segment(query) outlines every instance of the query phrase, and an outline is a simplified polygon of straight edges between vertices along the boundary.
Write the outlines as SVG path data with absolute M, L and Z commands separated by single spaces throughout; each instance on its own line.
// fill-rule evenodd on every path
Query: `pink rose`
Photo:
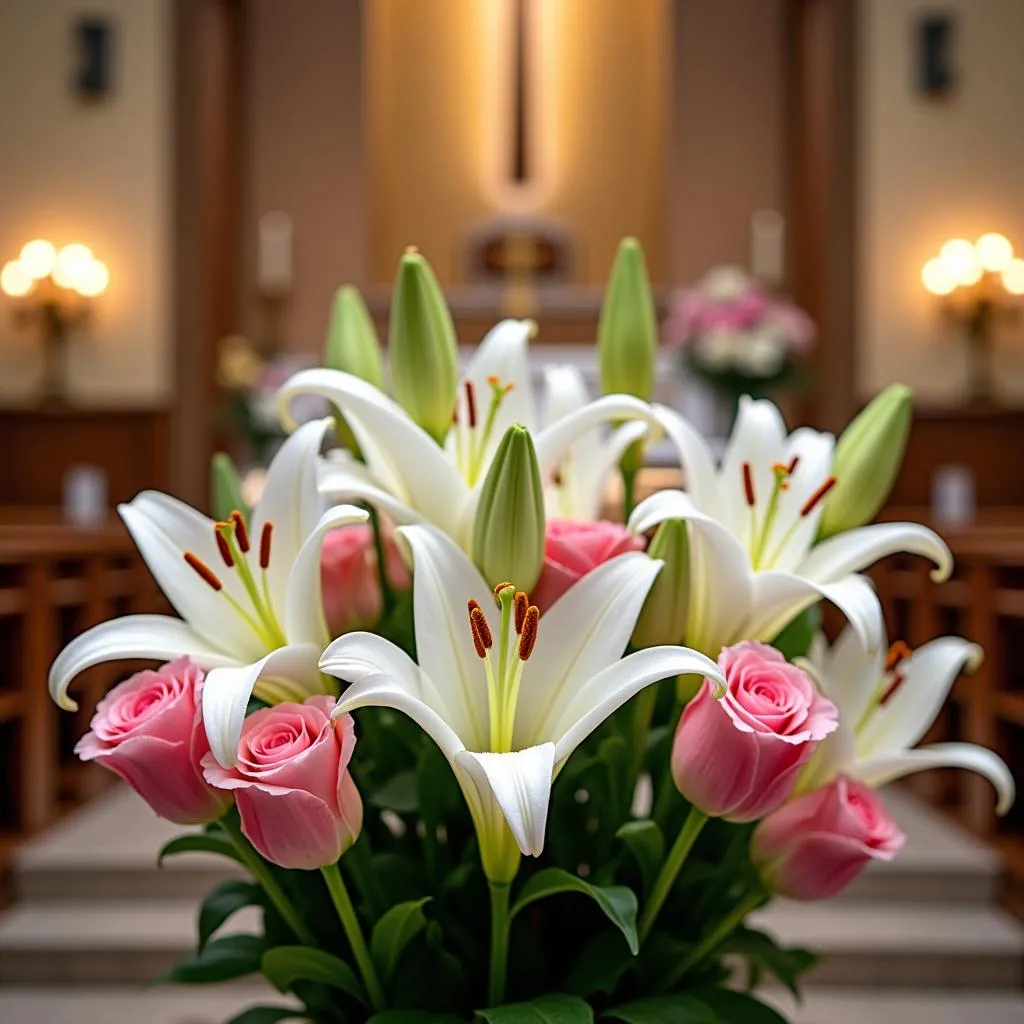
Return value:
M 205 823 L 219 818 L 230 805 L 230 797 L 207 786 L 199 762 L 210 751 L 201 717 L 201 692 L 204 674 L 184 656 L 155 670 L 139 672 L 115 687 L 99 702 L 88 733 L 76 744 L 75 753 L 84 761 L 95 760 L 124 779 L 159 816 L 179 824 Z
M 331 531 L 324 539 L 321 558 L 321 578 L 323 606 L 329 630 L 334 637 L 358 629 L 371 628 L 381 616 L 382 602 L 372 526 L 365 524 L 356 524 Z M 409 573 L 393 541 L 388 537 L 385 542 L 388 579 L 395 588 L 404 589 L 410 585 Z
M 791 792 L 800 769 L 811 756 L 817 743 L 837 727 L 837 710 L 832 703 L 820 694 L 807 674 L 787 662 L 778 650 L 757 642 L 748 641 L 723 649 L 717 661 L 727 680 L 727 693 L 717 700 L 707 679 L 680 719 L 672 751 L 672 772 L 679 791 L 694 805 L 708 815 L 737 822 L 752 821 L 767 815 L 785 801 Z
M 532 601 L 543 613 L 575 583 L 588 573 L 610 559 L 626 552 L 643 548 L 643 541 L 629 533 L 624 526 L 606 521 L 584 522 L 549 518 L 546 526 L 545 559 L 540 577 L 530 596 Z
M 827 786 L 787 803 L 763 820 L 754 831 L 751 843 L 751 859 L 772 891 L 793 899 L 816 900 L 835 895 L 848 885 L 870 860 L 892 860 L 902 848 L 906 838 L 876 794 L 868 786 L 841 775 Z
M 225 770 L 210 754 L 202 761 L 207 781 L 218 788 L 234 791 L 243 832 L 256 850 L 268 860 L 284 868 L 311 869 L 334 864 L 358 837 L 362 822 L 362 802 L 348 769 L 355 742 L 354 724 L 349 714 L 331 721 L 335 698 L 322 695 L 308 698 L 303 704 L 285 703 L 256 711 L 245 720 L 235 766 Z

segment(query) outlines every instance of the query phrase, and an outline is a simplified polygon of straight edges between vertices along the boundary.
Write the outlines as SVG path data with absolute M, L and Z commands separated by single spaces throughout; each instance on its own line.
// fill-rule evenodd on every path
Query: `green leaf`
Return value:
M 172 839 L 162 847 L 157 856 L 157 863 L 160 867 L 165 858 L 188 852 L 204 852 L 218 854 L 241 863 L 240 857 L 232 844 L 225 836 L 214 833 L 203 833 L 182 836 Z
M 664 859 L 665 851 L 664 836 L 658 823 L 650 819 L 630 821 L 621 826 L 615 835 L 624 841 L 636 860 L 641 873 L 645 891 L 649 892 Z
M 477 1011 L 489 1024 L 593 1024 L 593 1011 L 585 1001 L 575 996 L 556 994 L 544 996 L 525 1002 L 505 1005 Z
M 667 996 L 639 999 L 605 1011 L 603 1016 L 623 1021 L 627 1024 L 716 1024 L 717 1018 L 709 1006 L 692 996 L 679 994 Z
M 513 918 L 530 904 L 551 895 L 568 892 L 577 892 L 588 896 L 595 901 L 606 916 L 625 936 L 631 952 L 636 956 L 639 946 L 636 928 L 637 899 L 632 890 L 624 886 L 593 886 L 567 871 L 557 868 L 547 868 L 532 876 L 521 891 L 511 911 Z
M 245 906 L 262 904 L 261 889 L 253 883 L 241 880 L 229 880 L 222 883 L 209 893 L 200 907 L 198 918 L 198 948 L 201 952 L 212 936 L 228 918 Z
M 426 927 L 427 920 L 422 910 L 423 905 L 430 901 L 430 897 L 401 903 L 393 907 L 384 914 L 374 927 L 371 937 L 371 951 L 375 962 L 385 979 L 390 979 L 405 947 Z
M 623 975 L 636 962 L 620 932 L 606 929 L 593 938 L 574 963 L 562 987 L 570 994 L 587 997 L 599 992 L 612 993 Z
M 465 1018 L 452 1014 L 423 1010 L 388 1010 L 376 1014 L 369 1018 L 366 1024 L 466 1024 Z
M 806 655 L 817 632 L 821 625 L 822 617 L 820 606 L 813 605 L 797 615 L 770 643 L 777 649 L 789 660 Z
M 776 978 L 795 995 L 799 997 L 797 981 L 799 975 L 813 967 L 818 960 L 817 955 L 806 949 L 780 947 L 770 935 L 754 929 L 738 928 L 720 948 L 722 952 L 736 953 L 748 959 L 755 971 L 766 971 Z
M 258 972 L 266 943 L 262 936 L 243 934 L 234 934 L 211 940 L 201 952 L 181 961 L 156 980 L 190 984 L 199 984 L 229 980 Z
M 303 946 L 279 946 L 266 951 L 262 956 L 261 971 L 280 992 L 290 991 L 296 982 L 309 981 L 323 984 L 348 993 L 365 1006 L 370 1005 L 363 985 L 349 965 L 340 959 L 318 948 Z
M 284 1020 L 307 1021 L 308 1017 L 302 1009 L 294 1008 L 266 1006 L 255 1006 L 245 1010 L 231 1018 L 226 1024 L 276 1024 Z
M 724 988 L 697 988 L 688 993 L 708 1006 L 715 1013 L 720 1024 L 787 1024 L 786 1020 L 776 1011 L 759 1000 L 749 995 Z
M 392 776 L 369 796 L 368 801 L 373 806 L 394 811 L 399 814 L 416 812 L 419 808 L 419 797 L 416 772 L 410 771 L 403 771 Z
M 216 452 L 211 463 L 211 490 L 212 512 L 215 519 L 222 520 L 228 519 L 233 511 L 238 510 L 248 522 L 251 512 L 242 495 L 241 482 L 238 470 L 230 455 L 224 452 Z

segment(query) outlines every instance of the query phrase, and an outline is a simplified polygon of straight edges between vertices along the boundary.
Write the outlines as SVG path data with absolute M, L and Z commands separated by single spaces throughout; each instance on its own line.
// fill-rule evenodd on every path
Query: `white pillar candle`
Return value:
M 751 273 L 767 285 L 778 285 L 783 282 L 785 270 L 785 221 L 781 214 L 774 210 L 759 210 L 754 213 L 751 220 Z
M 274 211 L 265 214 L 260 218 L 259 229 L 258 264 L 257 280 L 261 291 L 279 293 L 290 290 L 292 283 L 292 261 L 293 227 L 292 218 L 284 212 Z

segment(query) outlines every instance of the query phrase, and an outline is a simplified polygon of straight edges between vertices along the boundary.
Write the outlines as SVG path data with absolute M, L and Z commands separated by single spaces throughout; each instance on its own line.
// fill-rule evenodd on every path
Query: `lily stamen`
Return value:
M 756 500 L 753 483 L 752 470 L 749 462 L 743 462 L 742 467 L 743 481 L 745 492 L 746 502 L 752 509 L 756 504 Z
M 525 613 L 519 642 L 518 655 L 521 662 L 526 662 L 530 657 L 536 645 L 539 628 L 540 613 L 537 605 L 531 605 Z
M 247 554 L 250 548 L 250 544 L 247 524 L 243 516 L 238 510 L 234 510 L 231 514 L 229 518 L 234 527 L 234 532 L 239 548 L 243 554 Z
M 898 640 L 891 645 L 886 658 L 885 669 L 887 673 L 895 670 L 901 663 L 912 655 L 912 651 L 906 642 L 902 640 Z
M 815 509 L 835 485 L 837 481 L 836 476 L 830 476 L 814 491 L 801 508 L 799 513 L 801 517 L 806 517 Z
M 225 539 L 220 532 L 219 528 L 224 525 L 231 525 L 218 523 L 215 527 L 214 534 L 218 549 L 222 559 L 227 568 L 233 568 L 235 563 L 230 547 Z
M 879 700 L 878 707 L 884 707 L 889 700 L 890 700 L 905 681 L 907 677 L 901 672 L 896 671 L 891 682 Z
M 485 615 L 479 605 L 473 598 L 468 601 L 468 609 L 472 636 L 477 655 L 482 659 L 486 658 L 488 652 L 493 645 L 493 637 Z
M 475 388 L 472 380 L 467 379 L 464 384 L 464 388 L 466 400 L 467 423 L 470 430 L 475 429 L 477 422 L 477 418 L 475 396 Z
M 516 633 L 522 635 L 525 621 L 529 607 L 529 600 L 527 594 L 522 591 L 516 591 L 514 598 L 514 621 Z
M 259 558 L 260 568 L 265 571 L 269 567 L 273 526 L 272 522 L 265 522 L 262 528 L 260 542 L 260 551 Z
M 223 584 L 217 575 L 210 569 L 208 565 L 192 552 L 184 552 L 183 556 L 186 563 L 215 591 L 219 592 L 223 590 Z

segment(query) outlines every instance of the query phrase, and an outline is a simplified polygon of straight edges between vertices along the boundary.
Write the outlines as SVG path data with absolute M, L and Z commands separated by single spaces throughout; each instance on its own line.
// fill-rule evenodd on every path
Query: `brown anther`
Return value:
M 229 518 L 234 525 L 235 533 L 237 542 L 242 553 L 248 553 L 250 546 L 248 530 L 245 519 L 239 511 L 235 510 L 231 514 Z
M 493 588 L 493 594 L 496 601 L 500 604 L 500 600 L 502 592 L 510 588 L 514 589 L 514 584 L 508 581 L 505 581 L 500 583 Z
M 782 479 L 779 484 L 780 491 L 786 491 L 790 490 L 790 484 L 788 480 Z
M 800 511 L 800 516 L 808 516 L 813 510 L 824 498 L 837 482 L 836 477 L 831 476 L 821 484 L 805 502 Z
M 552 474 L 552 482 L 554 486 L 559 487 L 563 485 L 564 480 L 561 471 L 556 469 Z
M 886 658 L 885 667 L 886 672 L 893 672 L 899 664 L 911 656 L 912 652 L 906 641 L 899 640 L 891 645 Z
M 471 598 L 468 602 L 469 618 L 472 638 L 477 655 L 482 659 L 486 657 L 486 653 L 493 645 L 493 637 L 485 615 L 478 603 Z
M 228 543 L 223 531 L 232 529 L 232 524 L 219 522 L 215 524 L 215 529 L 214 533 L 219 552 L 223 561 L 228 568 L 234 567 L 234 559 Z
M 516 634 L 522 634 L 523 626 L 529 605 L 529 600 L 527 594 L 522 591 L 517 591 L 514 596 L 514 619 Z
M 191 552 L 185 552 L 183 556 L 186 562 L 213 590 L 218 591 L 222 590 L 223 586 L 220 580 L 214 572 L 197 556 Z
M 471 428 L 475 428 L 477 424 L 477 418 L 475 396 L 475 389 L 472 380 L 467 379 L 464 384 L 464 388 L 466 400 L 466 406 L 468 425 Z
M 743 481 L 745 490 L 745 495 L 748 506 L 752 507 L 756 504 L 751 466 L 749 462 L 744 462 L 742 465 Z
M 265 522 L 262 528 L 260 540 L 260 550 L 259 557 L 261 569 L 266 570 L 269 565 L 271 550 L 271 545 L 273 526 L 272 522 Z
M 884 707 L 904 682 L 906 678 L 901 672 L 896 672 L 890 684 L 882 696 L 879 702 L 879 707 Z
M 521 632 L 518 653 L 519 659 L 524 662 L 528 660 L 533 652 L 537 641 L 540 613 L 537 605 L 530 605 L 525 614 Z
M 788 474 L 791 475 L 795 472 L 800 460 L 798 455 L 794 455 L 791 459 L 788 465 L 787 470 Z

